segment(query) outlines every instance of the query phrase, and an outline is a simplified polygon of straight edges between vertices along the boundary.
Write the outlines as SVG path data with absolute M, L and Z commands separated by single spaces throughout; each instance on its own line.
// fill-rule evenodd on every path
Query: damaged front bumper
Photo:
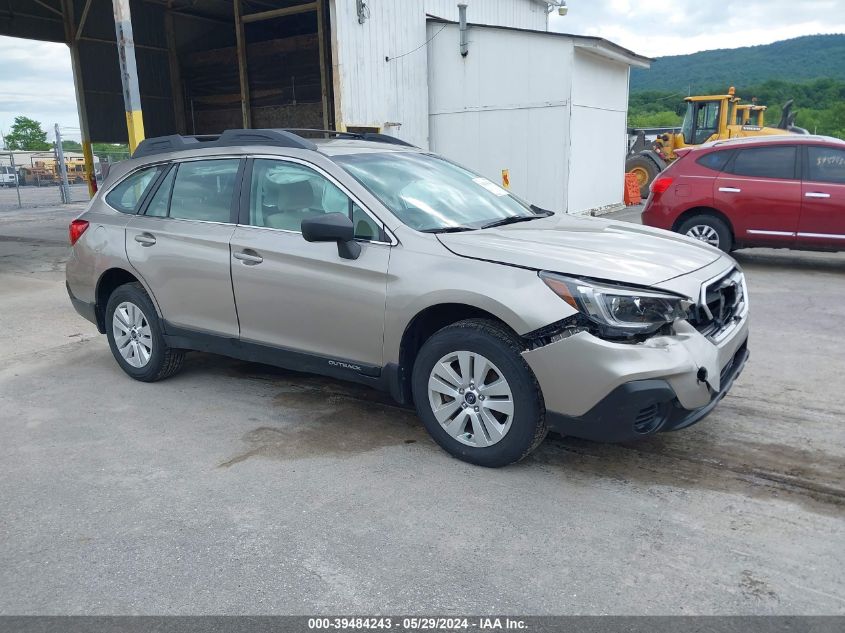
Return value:
M 705 417 L 727 393 L 748 359 L 748 315 L 716 344 L 685 322 L 677 322 L 673 336 L 658 336 L 636 345 L 603 340 L 583 331 L 523 354 L 541 386 L 547 410 L 547 422 L 550 428 L 564 434 L 597 441 L 624 442 L 660 432 L 685 428 Z

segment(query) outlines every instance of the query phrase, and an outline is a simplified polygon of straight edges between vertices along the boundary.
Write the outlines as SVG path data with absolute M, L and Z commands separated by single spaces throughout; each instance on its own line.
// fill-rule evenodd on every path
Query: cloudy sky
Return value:
M 553 14 L 549 25 L 553 31 L 601 36 L 635 52 L 651 57 L 689 53 L 705 50 L 764 44 L 805 35 L 825 33 L 845 33 L 845 0 L 567 0 L 568 14 L 564 17 Z
M 670 54 L 680 54 L 718 48 L 733 48 L 746 45 L 763 44 L 808 34 L 827 33 L 845 33 L 845 0 L 744 0 L 737 2 L 718 0 L 568 0 L 569 12 L 565 17 L 552 14 L 551 30 L 604 37 L 638 53 L 653 57 Z M 0 132 L 7 132 L 15 116 L 21 113 L 39 120 L 52 138 L 52 124 L 58 122 L 65 130 L 66 136 L 78 139 L 78 121 L 68 52 L 64 45 L 0 37 Z

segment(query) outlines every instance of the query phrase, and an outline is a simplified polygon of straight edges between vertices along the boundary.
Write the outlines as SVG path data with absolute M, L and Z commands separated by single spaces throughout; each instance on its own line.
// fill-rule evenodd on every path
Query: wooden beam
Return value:
M 77 41 L 84 41 L 104 44 L 108 44 L 113 46 L 117 46 L 117 41 L 100 38 L 89 37 L 87 36 L 78 37 Z M 151 50 L 161 52 L 167 52 L 167 48 L 149 45 L 138 44 L 134 44 L 134 48 L 139 49 Z
M 242 8 L 241 4 L 241 0 L 234 0 L 234 14 L 236 34 L 236 43 L 238 63 L 241 98 L 241 104 L 243 127 L 247 129 L 251 128 L 251 115 L 246 48 L 243 18 L 241 12 Z
M 48 10 L 60 16 L 64 15 L 63 14 L 62 10 L 54 7 L 41 0 L 34 0 L 35 3 Z
M 83 9 L 80 19 L 78 26 L 77 24 L 74 40 L 78 42 L 80 38 L 84 29 L 84 28 L 92 2 L 92 0 L 86 0 L 86 3 Z
M 313 11 L 317 11 L 319 2 L 315 1 L 306 4 L 266 11 L 262 12 L 243 15 L 241 19 L 244 23 L 248 23 L 283 17 Z
M 246 46 L 249 59 L 254 61 L 258 58 L 288 53 L 300 53 L 307 54 L 318 49 L 317 38 L 315 34 L 302 35 L 261 42 L 251 43 Z M 232 62 L 236 57 L 236 47 L 227 47 L 194 52 L 182 56 L 182 67 L 189 68 L 208 65 L 218 65 Z

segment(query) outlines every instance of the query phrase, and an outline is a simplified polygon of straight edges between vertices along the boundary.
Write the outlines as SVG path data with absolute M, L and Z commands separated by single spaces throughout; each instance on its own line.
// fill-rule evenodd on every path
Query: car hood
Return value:
M 595 218 L 557 215 L 551 217 L 501 227 L 458 233 L 441 233 L 436 235 L 446 248 L 460 256 L 564 274 L 649 286 L 698 270 L 721 258 L 723 254 L 715 248 L 677 234 L 644 226 Z

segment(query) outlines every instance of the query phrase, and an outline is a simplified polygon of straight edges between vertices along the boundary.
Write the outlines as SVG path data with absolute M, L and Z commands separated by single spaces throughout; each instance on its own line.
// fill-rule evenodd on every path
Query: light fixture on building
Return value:
M 561 16 L 565 16 L 568 12 L 568 8 L 566 4 L 565 0 L 561 0 L 561 2 L 558 8 L 558 14 Z

